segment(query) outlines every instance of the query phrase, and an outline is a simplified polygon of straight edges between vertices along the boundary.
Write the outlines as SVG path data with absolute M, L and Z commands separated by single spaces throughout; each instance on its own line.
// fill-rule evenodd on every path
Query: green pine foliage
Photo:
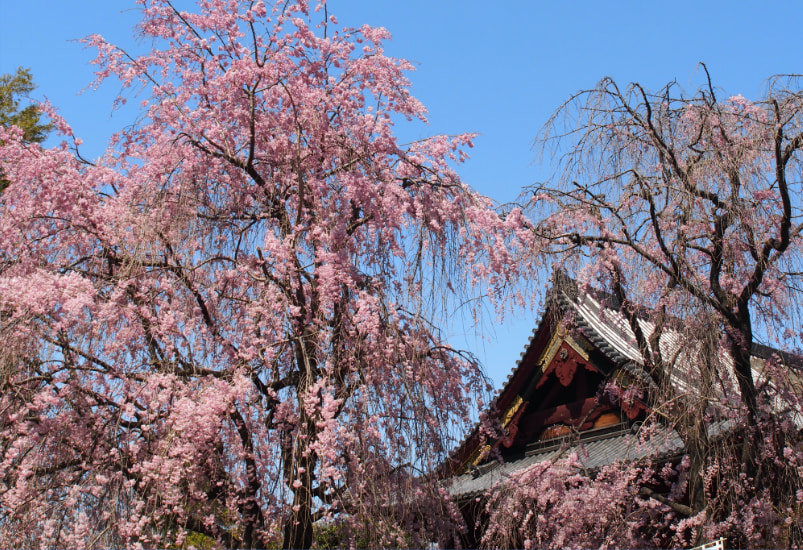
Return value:
M 37 105 L 29 104 L 23 107 L 22 103 L 36 87 L 29 69 L 20 67 L 14 74 L 6 74 L 0 75 L 0 126 L 7 127 L 13 125 L 20 127 L 24 132 L 25 139 L 30 142 L 43 142 L 51 129 L 51 125 L 43 121 L 42 113 Z M 0 193 L 5 190 L 9 183 L 6 179 L 0 177 Z

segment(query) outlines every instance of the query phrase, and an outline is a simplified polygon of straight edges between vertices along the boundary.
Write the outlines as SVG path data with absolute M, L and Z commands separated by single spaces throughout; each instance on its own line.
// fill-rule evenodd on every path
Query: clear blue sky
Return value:
M 803 73 L 801 39 L 803 4 L 800 0 L 772 1 L 724 0 L 628 1 L 556 0 L 328 0 L 329 12 L 338 16 L 341 24 L 354 25 L 365 23 L 388 28 L 394 37 L 386 52 L 418 63 L 418 70 L 411 75 L 414 94 L 429 108 L 430 127 L 405 130 L 419 134 L 480 132 L 470 161 L 460 170 L 466 182 L 501 203 L 515 199 L 522 187 L 544 176 L 533 161 L 532 139 L 554 109 L 574 92 L 592 86 L 606 75 L 623 83 L 637 81 L 654 90 L 674 78 L 689 90 L 702 81 L 698 61 L 707 64 L 715 84 L 727 93 L 757 98 L 768 76 L 780 73 Z M 18 65 L 32 68 L 39 92 L 57 106 L 84 142 L 83 153 L 89 157 L 99 155 L 111 133 L 134 120 L 131 112 L 112 113 L 111 104 L 118 89 L 112 84 L 78 95 L 92 80 L 92 52 L 71 41 L 95 32 L 127 48 L 138 49 L 130 30 L 139 18 L 134 0 L 0 0 L 0 73 L 13 72 Z M 458 333 L 453 340 L 481 356 L 497 388 L 514 365 L 534 325 L 536 312 L 527 311 L 499 327 L 484 345 L 471 335 L 462 341 Z

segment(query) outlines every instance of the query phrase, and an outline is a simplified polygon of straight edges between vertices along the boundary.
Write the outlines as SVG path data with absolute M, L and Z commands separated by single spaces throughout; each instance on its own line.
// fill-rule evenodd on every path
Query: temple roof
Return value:
M 539 324 L 533 331 L 519 359 L 495 397 L 491 409 L 504 428 L 507 423 L 515 424 L 519 418 L 515 414 L 522 401 L 535 397 L 532 389 L 540 385 L 539 379 L 550 372 L 547 363 L 554 362 L 557 350 L 565 348 L 567 340 L 585 357 L 602 376 L 609 376 L 616 370 L 624 372 L 632 379 L 640 380 L 643 388 L 656 385 L 642 367 L 643 363 L 634 332 L 619 309 L 620 305 L 611 295 L 594 290 L 581 292 L 576 284 L 566 276 L 558 274 Z M 599 429 L 572 430 L 567 436 L 543 441 L 531 441 L 502 453 L 497 440 L 496 445 L 482 437 L 478 426 L 470 433 L 452 455 L 453 467 L 459 475 L 452 476 L 448 483 L 450 493 L 462 500 L 485 492 L 510 474 L 546 460 L 557 460 L 576 452 L 579 460 L 587 469 L 594 469 L 618 461 L 640 460 L 648 457 L 666 459 L 682 454 L 684 445 L 677 431 L 653 422 L 650 429 L 651 437 L 647 441 L 632 420 Z M 695 393 L 699 381 L 694 364 L 681 359 L 689 347 L 688 342 L 684 348 L 678 331 L 663 330 L 659 342 L 662 352 L 681 358 L 671 373 L 671 384 L 682 393 Z M 766 346 L 756 345 L 753 350 L 756 361 L 754 376 L 758 375 L 764 360 L 776 353 L 786 363 L 797 367 L 802 363 L 799 357 L 774 350 Z M 556 332 L 569 325 L 570 329 L 560 348 L 556 348 Z M 641 329 L 646 334 L 650 334 L 655 326 L 645 319 L 638 319 Z M 721 433 L 725 425 L 720 422 L 710 426 L 711 434 Z M 803 417 L 798 413 L 795 419 L 803 426 Z M 730 361 L 726 353 L 719 360 Z
M 648 439 L 639 433 L 640 425 L 621 424 L 614 427 L 597 430 L 589 430 L 580 434 L 578 438 L 565 438 L 545 444 L 535 444 L 521 456 L 503 463 L 495 460 L 474 468 L 470 472 L 451 478 L 449 486 L 449 493 L 462 500 L 482 495 L 512 474 L 545 461 L 556 461 L 576 453 L 579 462 L 588 470 L 594 470 L 616 462 L 638 461 L 648 458 L 661 461 L 676 458 L 683 454 L 684 446 L 681 437 L 675 430 L 655 425 Z M 729 424 L 727 421 L 720 421 L 710 427 L 709 436 L 722 434 Z

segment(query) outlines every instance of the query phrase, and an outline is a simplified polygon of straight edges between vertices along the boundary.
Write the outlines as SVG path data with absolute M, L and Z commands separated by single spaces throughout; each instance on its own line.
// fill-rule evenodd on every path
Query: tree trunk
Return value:
M 315 460 L 309 451 L 306 456 L 302 453 L 297 462 L 296 479 L 291 481 L 291 485 L 295 480 L 300 481 L 301 485 L 294 489 L 293 505 L 290 510 L 290 514 L 285 521 L 283 545 L 283 549 L 306 549 L 311 547 L 313 539 L 312 496 L 313 473 L 315 466 Z
M 307 549 L 311 547 L 313 538 L 313 531 L 311 507 L 310 499 L 303 498 L 299 498 L 299 492 L 295 492 L 294 505 L 290 515 L 285 522 L 284 531 L 283 549 Z
M 317 462 L 317 458 L 314 452 L 309 448 L 309 444 L 314 440 L 316 433 L 316 421 L 307 414 L 302 397 L 299 403 L 300 415 L 297 434 L 292 455 L 286 457 L 285 475 L 293 493 L 293 499 L 292 506 L 284 524 L 283 549 L 307 549 L 311 547 L 313 540 L 313 518 L 312 514 L 314 473 Z M 299 390 L 299 395 L 303 396 L 307 390 Z M 306 380 L 312 378 L 308 375 Z
M 751 363 L 752 331 L 748 321 L 747 326 L 740 328 L 741 335 L 739 339 L 731 339 L 730 353 L 733 359 L 733 366 L 738 383 L 742 402 L 748 410 L 748 420 L 750 425 L 754 425 L 756 420 L 757 406 L 756 390 L 752 372 Z
M 686 424 L 684 438 L 684 442 L 690 461 L 688 474 L 689 504 L 694 514 L 706 509 L 707 503 L 704 480 L 701 474 L 705 466 L 706 460 L 710 452 L 707 427 L 703 419 L 703 415 L 689 415 L 685 420 Z
M 743 433 L 742 454 L 741 459 L 746 468 L 746 472 L 750 477 L 754 473 L 756 452 L 755 429 L 757 418 L 757 393 L 752 373 L 751 362 L 752 332 L 748 319 L 746 326 L 742 327 L 740 338 L 732 338 L 730 351 L 733 359 L 733 366 L 739 387 L 741 400 L 747 411 L 747 430 Z

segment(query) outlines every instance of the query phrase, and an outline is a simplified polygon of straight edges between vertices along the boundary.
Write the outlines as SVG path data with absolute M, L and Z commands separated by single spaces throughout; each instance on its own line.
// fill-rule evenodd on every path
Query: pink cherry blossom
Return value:
M 507 289 L 519 274 L 509 232 L 519 229 L 520 212 L 502 220 L 489 201 L 465 186 L 455 170 L 473 136 L 438 136 L 403 145 L 393 133 L 397 120 L 425 121 L 425 107 L 409 94 L 409 62 L 384 55 L 383 43 L 391 35 L 383 28 L 338 29 L 336 19 L 302 1 L 199 0 L 196 12 L 178 12 L 169 0 L 141 0 L 143 18 L 136 31 L 151 50 L 141 54 L 122 51 L 96 34 L 85 40 L 96 52 L 97 83 L 115 77 L 128 92 L 142 89 L 140 123 L 117 133 L 104 156 L 89 163 L 75 156 L 68 142 L 50 149 L 22 143 L 17 129 L 0 129 L 0 167 L 10 183 L 0 206 L 0 329 L 3 338 L 0 404 L 0 545 L 15 547 L 167 547 L 202 535 L 220 546 L 309 548 L 317 518 L 335 520 L 346 544 L 360 539 L 371 545 L 429 542 L 435 532 L 447 542 L 458 530 L 454 505 L 422 472 L 433 473 L 469 421 L 487 386 L 480 368 L 447 345 L 437 327 L 450 308 L 464 301 L 506 309 Z M 70 126 L 48 108 L 62 135 L 72 137 Z

